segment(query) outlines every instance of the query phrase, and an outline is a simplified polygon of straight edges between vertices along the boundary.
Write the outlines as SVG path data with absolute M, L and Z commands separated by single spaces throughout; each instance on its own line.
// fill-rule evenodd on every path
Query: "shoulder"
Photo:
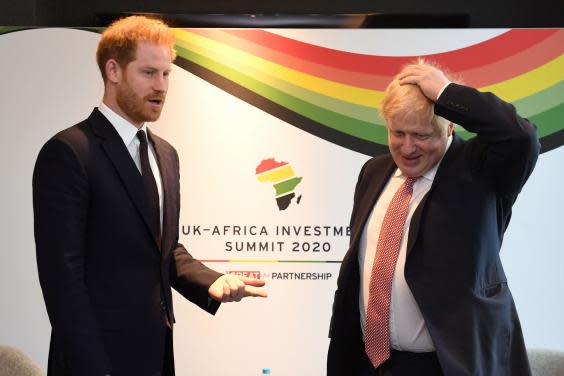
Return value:
M 149 130 L 149 134 L 155 148 L 158 149 L 159 154 L 163 154 L 167 155 L 172 156 L 177 159 L 178 154 L 176 150 L 170 143 L 153 132 L 153 131 Z
M 72 184 L 74 184 L 78 181 L 84 181 L 84 177 L 86 176 L 85 163 L 87 159 L 86 154 L 90 148 L 87 133 L 85 130 L 85 122 L 83 121 L 56 134 L 43 145 L 37 157 L 34 169 L 33 178 L 34 187 L 39 186 L 47 181 L 58 179 L 62 181 L 71 177 L 81 177 Z
M 72 145 L 83 143 L 87 141 L 89 137 L 90 129 L 88 119 L 82 121 L 55 134 L 52 139 L 65 143 Z
M 387 170 L 393 166 L 394 166 L 393 160 L 390 154 L 384 154 L 377 156 L 373 157 L 366 161 L 361 170 L 361 175 L 369 175 L 381 173 L 383 171 Z
M 91 132 L 89 128 L 88 120 L 84 120 L 57 133 L 43 145 L 40 155 L 48 151 L 52 153 L 70 153 L 78 156 L 84 154 L 89 150 L 91 141 Z
M 149 133 L 151 138 L 154 143 L 158 143 L 159 145 L 172 151 L 176 151 L 172 144 L 163 138 L 157 135 L 154 131 L 150 130 L 149 129 Z

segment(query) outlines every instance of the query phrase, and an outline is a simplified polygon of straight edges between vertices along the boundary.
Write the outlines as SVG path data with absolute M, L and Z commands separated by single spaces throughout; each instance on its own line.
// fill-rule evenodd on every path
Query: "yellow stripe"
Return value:
M 511 102 L 530 96 L 558 83 L 564 79 L 564 55 L 561 56 L 537 68 L 526 73 L 505 81 L 495 84 L 480 88 L 481 91 L 490 91 L 506 101 Z
M 174 29 L 177 37 L 177 43 L 181 46 L 252 77 L 256 77 L 256 71 L 307 89 L 317 93 L 355 104 L 371 107 L 379 107 L 384 94 L 380 91 L 359 88 L 354 86 L 342 84 L 320 78 L 291 69 L 218 42 L 214 40 L 184 30 Z M 515 101 L 542 91 L 564 79 L 564 55 L 552 60 L 552 61 L 526 73 L 505 81 L 480 88 L 481 91 L 490 91 L 509 102 Z
M 260 82 L 283 92 L 294 97 L 328 110 L 342 114 L 352 118 L 368 122 L 373 122 L 378 116 L 376 107 L 380 103 L 371 103 L 368 107 L 370 114 L 369 118 L 366 115 L 366 106 L 360 111 L 356 110 L 360 107 L 355 104 L 334 99 L 318 93 L 307 91 L 301 86 L 290 85 L 287 81 L 276 78 L 272 76 L 256 70 L 236 60 L 231 60 L 228 65 L 233 69 L 239 72 L 243 72 L 248 76 Z M 184 48 L 189 49 L 203 55 L 212 60 L 221 62 L 226 59 L 215 51 L 204 51 L 200 47 L 192 45 L 188 42 L 178 43 Z M 293 87 L 302 91 L 297 91 L 290 89 Z
M 258 175 L 257 178 L 260 182 L 276 182 L 287 179 L 295 175 L 291 165 L 287 165 L 279 169 L 268 171 Z
M 274 77 L 318 93 L 341 100 L 360 105 L 372 107 L 378 106 L 383 96 L 383 92 L 374 90 L 365 89 L 335 82 L 317 77 L 292 69 L 291 69 L 218 42 L 184 30 L 175 30 L 178 45 L 210 58 L 219 63 L 230 66 L 235 62 L 237 66 L 245 65 L 253 69 L 257 70 Z M 241 73 L 245 73 L 244 69 L 237 68 Z

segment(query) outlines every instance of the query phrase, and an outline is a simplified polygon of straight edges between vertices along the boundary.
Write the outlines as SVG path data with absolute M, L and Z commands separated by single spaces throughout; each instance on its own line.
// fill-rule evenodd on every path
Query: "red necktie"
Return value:
M 365 350 L 374 367 L 378 367 L 388 359 L 390 354 L 389 321 L 392 281 L 393 276 L 398 256 L 404 227 L 413 190 L 413 186 L 417 178 L 408 177 L 396 192 L 392 199 L 384 217 L 379 235 L 369 288 L 369 299 L 366 316 L 365 335 Z

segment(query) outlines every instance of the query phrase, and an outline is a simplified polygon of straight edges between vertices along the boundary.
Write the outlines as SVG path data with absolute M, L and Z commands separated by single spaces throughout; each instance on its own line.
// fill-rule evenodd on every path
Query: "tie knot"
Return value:
M 409 187 L 413 187 L 414 183 L 420 178 L 418 177 L 407 177 L 404 183 L 405 185 Z
M 140 130 L 137 132 L 137 136 L 141 143 L 147 143 L 147 138 L 144 130 Z

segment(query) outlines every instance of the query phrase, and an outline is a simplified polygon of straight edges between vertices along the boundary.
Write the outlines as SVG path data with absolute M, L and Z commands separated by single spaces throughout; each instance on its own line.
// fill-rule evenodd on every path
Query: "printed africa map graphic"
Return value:
M 296 196 L 295 189 L 301 182 L 303 178 L 296 176 L 292 167 L 288 162 L 283 161 L 279 162 L 272 158 L 261 160 L 261 163 L 256 167 L 255 174 L 259 182 L 264 183 L 271 183 L 275 191 L 275 195 L 276 203 L 280 211 L 288 208 Z M 296 199 L 296 204 L 299 204 L 301 199 L 301 194 Z

